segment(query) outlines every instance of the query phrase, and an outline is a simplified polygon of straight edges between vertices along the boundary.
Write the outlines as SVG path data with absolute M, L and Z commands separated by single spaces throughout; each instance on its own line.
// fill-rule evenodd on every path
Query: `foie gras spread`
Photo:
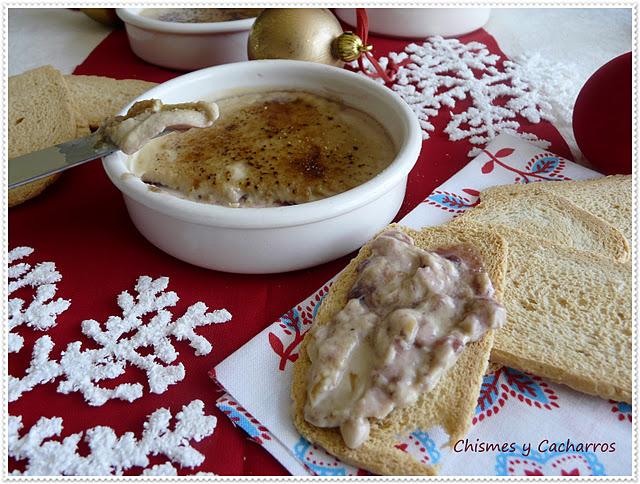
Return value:
M 132 160 L 132 171 L 145 182 L 180 197 L 231 207 L 267 207 L 300 204 L 332 196 L 360 185 L 376 176 L 394 160 L 396 152 L 393 142 L 383 127 L 366 113 L 336 101 L 312 93 L 297 91 L 272 91 L 246 94 L 216 101 L 220 109 L 220 118 L 209 128 L 173 133 L 153 141 L 140 150 Z
M 224 22 L 256 17 L 261 13 L 263 9 L 255 8 L 145 8 L 139 12 L 140 15 L 165 22 L 194 23 Z
M 414 403 L 420 395 L 433 389 L 441 377 L 455 362 L 466 344 L 479 340 L 489 329 L 501 327 L 505 320 L 505 310 L 495 297 L 492 284 L 473 248 L 464 244 L 430 251 L 417 247 L 411 237 L 399 230 L 388 230 L 371 243 L 371 255 L 358 266 L 356 283 L 351 289 L 345 307 L 328 323 L 310 329 L 307 351 L 312 364 L 308 375 L 307 400 L 304 410 L 305 420 L 318 427 L 339 427 L 346 445 L 356 449 L 369 437 L 369 418 L 383 418 L 393 410 Z
M 100 128 L 100 132 L 103 139 L 112 143 L 126 154 L 133 154 L 152 139 L 169 128 L 174 129 L 204 128 L 212 125 L 219 115 L 217 103 L 203 101 L 175 104 L 163 104 L 160 100 L 151 99 L 135 103 L 128 111 L 125 116 L 116 116 L 107 120 Z

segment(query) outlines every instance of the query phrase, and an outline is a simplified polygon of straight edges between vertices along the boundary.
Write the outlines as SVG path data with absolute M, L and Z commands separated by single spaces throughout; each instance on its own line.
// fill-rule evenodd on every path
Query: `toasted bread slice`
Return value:
M 158 84 L 135 79 L 119 80 L 100 76 L 66 75 L 65 80 L 70 90 L 78 111 L 92 129 L 97 129 L 105 119 L 115 115 L 134 99 Z
M 500 364 L 490 360 L 487 368 L 485 372 L 486 375 L 492 374 L 504 366 Z
M 455 219 L 453 223 L 464 223 L 471 222 L 484 225 L 513 228 L 561 245 L 609 256 L 618 261 L 627 261 L 630 256 L 630 246 L 625 237 L 620 231 L 603 220 L 573 204 L 569 199 L 549 192 L 537 192 L 529 190 L 488 189 L 481 193 L 481 203 Z
M 436 467 L 424 465 L 396 447 L 398 436 L 418 429 L 427 430 L 440 425 L 448 434 L 452 443 L 464 437 L 470 427 L 493 341 L 493 330 L 482 339 L 466 347 L 455 364 L 443 377 L 430 393 L 422 395 L 414 405 L 392 411 L 386 418 L 379 420 L 371 419 L 371 428 L 369 439 L 357 449 L 351 449 L 346 446 L 338 429 L 316 427 L 305 421 L 303 411 L 306 400 L 307 375 L 311 364 L 306 351 L 306 339 L 302 344 L 294 369 L 291 395 L 293 400 L 293 422 L 303 437 L 344 461 L 377 474 L 390 475 L 435 475 Z M 414 240 L 417 246 L 426 249 L 434 249 L 459 243 L 471 244 L 477 248 L 496 291 L 497 297 L 501 294 L 506 267 L 507 247 L 504 241 L 497 233 L 477 228 L 466 229 L 449 225 L 426 229 L 420 232 L 403 228 Z M 317 313 L 314 324 L 319 325 L 327 324 L 337 312 L 343 308 L 347 301 L 347 295 L 357 276 L 356 268 L 361 261 L 370 255 L 370 248 L 366 244 L 335 281 Z
M 61 73 L 50 66 L 43 66 L 9 78 L 8 83 L 8 155 L 10 159 L 19 156 L 76 138 L 79 127 L 70 94 Z M 12 207 L 38 195 L 60 176 L 57 174 L 8 191 L 9 207 Z
M 580 181 L 571 181 L 549 182 L 509 185 L 505 185 L 491 188 L 482 193 L 491 193 L 507 195 L 521 193 L 552 193 L 570 199 L 574 204 L 600 218 L 604 220 L 622 232 L 628 241 L 632 241 L 632 175 L 615 175 Z
M 508 268 L 502 299 L 507 311 L 507 324 L 496 333 L 491 358 L 492 362 L 526 371 L 584 392 L 609 399 L 631 402 L 632 384 L 632 327 L 631 323 L 632 279 L 630 262 L 621 263 L 599 255 L 553 244 L 548 241 L 505 228 L 500 234 L 508 240 Z M 474 227 L 470 224 L 463 227 Z

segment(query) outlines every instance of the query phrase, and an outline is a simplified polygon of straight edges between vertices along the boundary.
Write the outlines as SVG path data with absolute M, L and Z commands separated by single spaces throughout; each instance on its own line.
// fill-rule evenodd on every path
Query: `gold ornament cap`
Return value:
M 369 52 L 373 47 L 369 45 L 364 45 L 361 38 L 356 34 L 350 31 L 348 31 L 343 33 L 334 40 L 332 44 L 332 52 L 333 56 L 345 62 L 351 62 L 357 60 L 363 52 Z

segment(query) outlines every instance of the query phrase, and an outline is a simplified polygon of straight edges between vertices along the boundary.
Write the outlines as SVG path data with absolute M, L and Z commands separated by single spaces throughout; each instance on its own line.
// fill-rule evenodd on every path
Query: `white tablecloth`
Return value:
M 80 12 L 62 8 L 26 8 L 22 9 L 10 8 L 8 12 L 8 75 L 14 75 L 47 64 L 52 65 L 65 74 L 71 73 L 110 32 L 110 28 L 92 20 Z

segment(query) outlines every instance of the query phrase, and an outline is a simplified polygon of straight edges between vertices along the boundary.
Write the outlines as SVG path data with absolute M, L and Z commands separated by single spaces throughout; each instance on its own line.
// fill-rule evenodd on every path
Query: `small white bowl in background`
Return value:
M 366 8 L 370 32 L 389 36 L 407 38 L 424 38 L 437 35 L 445 37 L 462 35 L 477 30 L 486 24 L 490 15 L 491 8 Z M 356 12 L 354 8 L 336 8 L 335 13 L 342 20 L 352 26 L 356 26 Z
M 156 98 L 168 103 L 219 99 L 248 92 L 279 90 L 303 90 L 325 96 L 357 108 L 373 117 L 388 131 L 397 151 L 396 158 L 388 167 L 370 181 L 340 194 L 320 200 L 292 206 L 260 208 L 232 208 L 188 200 L 155 190 L 131 173 L 128 157 L 120 151 L 105 158 L 103 164 L 109 178 L 123 194 L 130 217 L 137 228 L 148 240 L 162 250 L 180 259 L 202 267 L 238 273 L 268 273 L 289 271 L 313 266 L 338 258 L 358 248 L 390 222 L 398 212 L 404 198 L 408 174 L 416 162 L 421 148 L 421 132 L 416 116 L 405 102 L 391 90 L 365 77 L 337 67 L 293 60 L 260 60 L 213 67 L 187 74 L 155 87 L 136 100 Z
M 130 45 L 134 53 L 143 60 L 159 66 L 182 70 L 194 70 L 217 65 L 247 60 L 247 44 L 249 32 L 256 18 L 250 18 L 223 22 L 191 23 L 167 22 L 140 15 L 141 8 L 117 8 L 116 13 L 124 22 Z

